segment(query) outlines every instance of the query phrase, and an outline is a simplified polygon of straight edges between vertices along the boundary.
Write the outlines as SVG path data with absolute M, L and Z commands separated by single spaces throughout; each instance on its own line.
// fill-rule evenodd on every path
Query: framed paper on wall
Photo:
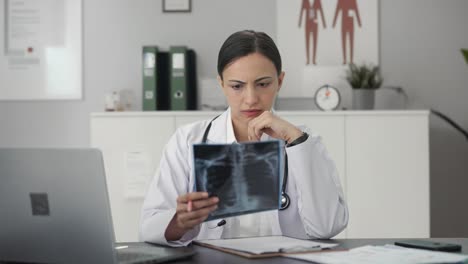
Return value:
M 0 13 L 5 18 L 0 21 L 0 100 L 78 100 L 82 98 L 82 0 L 4 0 L 0 5 Z
M 162 1 L 163 7 L 163 12 L 191 12 L 191 0 L 164 0 Z
M 294 97 L 313 96 L 317 88 L 325 84 L 337 86 L 343 86 L 347 84 L 344 78 L 345 72 L 350 63 L 363 64 L 361 63 L 379 65 L 379 0 L 277 0 L 277 43 L 282 54 L 284 68 L 287 73 L 283 86 L 288 86 L 288 94 Z

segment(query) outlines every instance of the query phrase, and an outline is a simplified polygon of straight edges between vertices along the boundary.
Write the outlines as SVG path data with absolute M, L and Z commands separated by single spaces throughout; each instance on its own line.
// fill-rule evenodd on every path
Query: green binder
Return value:
M 158 82 L 157 65 L 157 58 L 158 50 L 157 46 L 143 46 L 142 61 L 143 83 L 143 101 L 142 103 L 143 107 L 143 111 L 153 111 L 157 110 L 157 86 Z
M 170 106 L 171 110 L 187 110 L 187 85 L 188 87 L 187 78 L 187 48 L 184 46 L 171 46 L 170 50 Z
M 169 54 L 170 68 L 170 110 L 197 110 L 197 86 L 196 67 L 195 52 L 192 50 L 184 46 L 171 46 Z

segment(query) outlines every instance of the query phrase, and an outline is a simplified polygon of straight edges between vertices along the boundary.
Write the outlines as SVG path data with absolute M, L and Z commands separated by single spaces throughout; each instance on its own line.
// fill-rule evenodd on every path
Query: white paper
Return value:
M 40 1 L 34 0 L 7 0 L 7 10 L 4 11 L 7 18 L 6 29 L 6 46 L 7 55 L 14 55 L 29 56 L 34 55 L 38 56 L 37 52 L 39 52 L 44 49 L 44 46 L 63 46 L 64 42 L 64 22 L 64 1 L 60 0 L 44 0 Z
M 457 263 L 468 259 L 467 255 L 431 251 L 405 248 L 392 245 L 387 245 L 385 246 L 365 246 L 352 249 L 348 251 L 309 254 L 287 255 L 286 257 L 319 263 L 330 264 L 390 264 L 398 263 L 399 264 L 434 263 Z
M 154 69 L 156 62 L 156 58 L 154 53 L 150 52 L 146 52 L 144 55 L 144 68 L 147 69 Z
M 308 47 L 305 40 L 308 29 L 303 23 L 301 27 L 297 27 L 302 4 L 302 0 L 276 0 L 276 43 L 279 48 L 283 58 L 283 68 L 287 70 L 286 77 L 283 82 L 282 86 L 287 90 L 287 94 L 279 93 L 279 97 L 302 97 L 307 95 L 301 92 L 307 88 L 302 82 L 302 79 L 306 77 L 306 73 L 303 68 L 323 66 L 338 66 L 343 65 L 343 56 L 342 25 L 341 21 L 348 16 L 348 12 L 343 12 L 339 11 L 335 27 L 332 27 L 334 16 L 337 9 L 337 1 L 321 1 L 326 24 L 328 28 L 324 29 L 321 24 L 318 29 L 317 42 L 315 47 L 316 51 L 316 65 L 312 64 L 314 46 L 311 38 Z M 352 21 L 354 29 L 354 45 L 353 62 L 359 64 L 363 63 L 379 65 L 379 1 L 357 1 L 360 18 L 363 27 L 359 27 L 355 15 L 356 11 L 349 20 Z M 349 33 L 346 39 L 347 58 L 346 62 L 350 63 L 350 56 Z M 318 19 L 321 23 L 320 13 L 316 10 L 314 19 Z M 309 52 L 309 64 L 306 64 L 307 60 L 307 49 Z
M 175 69 L 184 69 L 185 67 L 185 57 L 184 53 L 174 53 L 172 56 L 172 67 Z
M 82 0 L 4 0 L 0 6 L 0 12 L 4 18 L 4 25 L 0 27 L 0 42 L 5 44 L 0 53 L 0 100 L 32 100 L 55 99 L 81 99 L 82 95 L 82 17 Z
M 309 240 L 304 240 L 281 236 L 266 236 L 264 237 L 258 237 L 240 238 L 230 239 L 208 240 L 199 240 L 203 243 L 234 250 L 247 252 L 255 254 L 269 253 L 273 252 L 290 251 L 296 250 L 301 251 L 330 248 L 337 246 L 337 244 L 325 243 L 320 243 Z
M 144 197 L 147 185 L 152 173 L 152 168 L 149 154 L 144 151 L 132 151 L 125 153 L 125 160 L 126 176 L 126 180 L 124 193 L 126 198 L 139 198 Z

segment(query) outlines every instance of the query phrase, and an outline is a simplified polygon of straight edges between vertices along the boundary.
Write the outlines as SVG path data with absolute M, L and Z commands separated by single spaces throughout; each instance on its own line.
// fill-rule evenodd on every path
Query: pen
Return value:
M 300 246 L 298 246 L 287 248 L 280 248 L 279 251 L 281 253 L 293 253 L 300 252 L 315 251 L 319 251 L 321 250 L 321 246 L 319 245 L 315 246 L 309 247 Z
M 120 249 L 124 249 L 128 248 L 128 245 L 124 245 L 120 246 L 116 246 L 115 249 L 119 250 Z
M 188 212 L 191 212 L 192 210 L 192 200 L 188 200 L 187 209 Z

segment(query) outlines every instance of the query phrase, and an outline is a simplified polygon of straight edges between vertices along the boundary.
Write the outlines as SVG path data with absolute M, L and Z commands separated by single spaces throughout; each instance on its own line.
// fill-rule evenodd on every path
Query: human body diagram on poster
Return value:
M 338 0 L 334 14 L 332 28 L 336 28 L 337 20 L 341 14 L 341 32 L 342 54 L 342 60 L 343 64 L 354 63 L 354 46 L 355 20 L 360 29 L 362 26 L 357 0 Z M 323 29 L 326 29 L 326 21 L 321 0 L 302 0 L 298 26 L 301 27 L 304 19 L 304 31 L 306 55 L 306 63 L 308 66 L 311 62 L 311 50 L 312 52 L 312 64 L 317 65 L 317 49 L 319 34 L 319 15 L 321 18 Z M 348 55 L 348 49 L 349 51 L 349 58 Z

